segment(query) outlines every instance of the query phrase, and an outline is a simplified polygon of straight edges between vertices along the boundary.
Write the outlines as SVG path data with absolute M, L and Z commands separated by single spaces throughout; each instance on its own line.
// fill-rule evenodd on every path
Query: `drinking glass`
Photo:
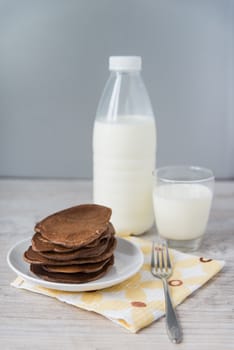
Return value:
M 214 185 L 214 176 L 211 170 L 195 166 L 168 166 L 156 170 L 155 175 L 155 181 L 153 193 L 154 210 L 157 230 L 160 236 L 167 240 L 169 247 L 175 248 L 184 251 L 194 251 L 199 248 L 206 229 L 213 197 Z

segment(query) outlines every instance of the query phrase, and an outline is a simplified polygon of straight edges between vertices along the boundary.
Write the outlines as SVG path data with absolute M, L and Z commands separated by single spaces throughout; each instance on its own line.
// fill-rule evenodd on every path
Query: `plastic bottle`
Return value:
M 145 86 L 141 77 L 141 57 L 114 56 L 109 58 L 109 64 L 110 76 L 107 82 L 97 110 L 93 133 L 93 199 L 95 203 L 109 206 L 112 210 L 112 222 L 118 235 L 145 233 L 152 226 L 154 219 L 152 199 L 153 173 L 155 168 L 156 148 L 156 125 L 150 101 Z

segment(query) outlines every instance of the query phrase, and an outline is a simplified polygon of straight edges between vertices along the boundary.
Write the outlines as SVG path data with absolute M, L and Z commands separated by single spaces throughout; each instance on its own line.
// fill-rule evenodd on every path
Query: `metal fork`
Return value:
M 161 279 L 163 283 L 165 298 L 166 314 L 166 318 L 167 332 L 170 339 L 173 343 L 180 343 L 182 340 L 182 331 L 176 316 L 175 310 L 172 304 L 168 286 L 167 279 L 171 276 L 172 272 L 172 267 L 169 254 L 168 249 L 166 242 L 160 244 L 156 244 L 154 241 L 152 244 L 151 267 L 151 272 L 153 276 Z

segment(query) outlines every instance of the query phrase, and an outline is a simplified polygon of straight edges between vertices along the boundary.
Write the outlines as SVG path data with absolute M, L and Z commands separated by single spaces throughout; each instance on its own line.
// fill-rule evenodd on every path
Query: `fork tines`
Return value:
M 169 269 L 170 271 L 172 267 L 171 265 L 170 258 L 166 241 L 156 243 L 154 240 L 152 244 L 151 264 L 151 268 L 155 270 L 153 271 L 156 273 L 161 271 L 164 272 L 169 272 Z

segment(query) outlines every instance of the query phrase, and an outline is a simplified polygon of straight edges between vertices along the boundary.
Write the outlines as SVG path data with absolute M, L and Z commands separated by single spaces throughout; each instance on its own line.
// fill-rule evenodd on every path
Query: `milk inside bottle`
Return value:
M 93 133 L 93 199 L 95 203 L 109 206 L 112 210 L 112 222 L 118 235 L 131 234 L 140 234 L 146 231 L 153 225 L 154 217 L 152 200 L 153 172 L 155 165 L 156 143 L 156 130 L 155 121 L 150 101 L 141 76 L 141 57 L 121 57 L 109 57 L 109 68 L 111 73 L 106 85 L 98 107 Z

